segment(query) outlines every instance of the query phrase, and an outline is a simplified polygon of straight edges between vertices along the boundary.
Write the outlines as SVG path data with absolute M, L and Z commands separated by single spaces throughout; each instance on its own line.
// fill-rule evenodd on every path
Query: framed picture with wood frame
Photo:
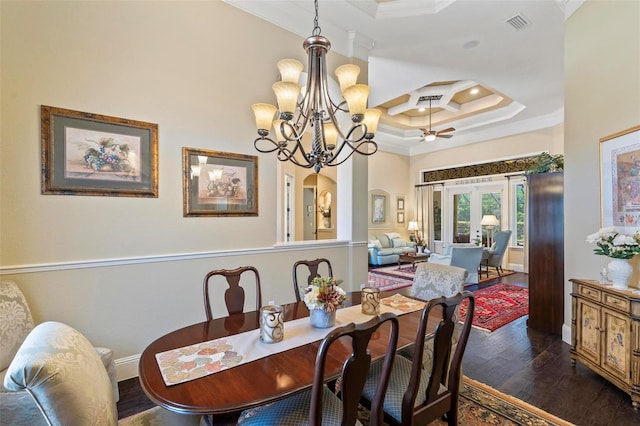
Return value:
M 184 217 L 201 216 L 258 216 L 258 157 L 247 155 L 191 148 L 183 148 L 183 213 Z
M 602 227 L 617 227 L 624 232 L 633 233 L 640 229 L 640 125 L 600 138 L 601 214 Z
M 397 210 L 401 211 L 404 210 L 405 200 L 405 198 L 403 197 L 397 197 Z
M 386 220 L 386 195 L 380 194 L 372 194 L 372 223 L 384 223 Z
M 42 105 L 41 111 L 41 194 L 141 197 L 158 197 L 158 124 L 151 123 Z
M 405 222 L 404 216 L 404 212 L 397 212 L 397 223 L 399 223 L 401 224 Z

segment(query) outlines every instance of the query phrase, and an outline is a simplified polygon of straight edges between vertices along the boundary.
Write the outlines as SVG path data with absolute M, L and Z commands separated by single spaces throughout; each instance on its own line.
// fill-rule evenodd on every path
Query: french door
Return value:
M 503 196 L 506 192 L 506 184 L 470 186 L 460 186 L 447 188 L 448 212 L 445 218 L 445 233 L 444 244 L 457 243 L 482 242 L 482 246 L 488 246 L 492 236 L 506 224 L 503 220 L 507 218 L 506 205 L 503 201 Z M 482 226 L 482 218 L 486 215 L 493 215 L 498 219 L 499 225 L 493 226 Z

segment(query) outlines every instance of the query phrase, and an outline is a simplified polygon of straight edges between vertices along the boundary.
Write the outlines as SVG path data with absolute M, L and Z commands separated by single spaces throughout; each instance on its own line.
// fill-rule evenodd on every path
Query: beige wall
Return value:
M 369 189 L 368 212 L 368 222 L 369 234 L 396 232 L 409 239 L 408 221 L 414 218 L 414 211 L 413 206 L 410 202 L 414 190 L 410 180 L 409 170 L 410 160 L 408 156 L 383 151 L 379 152 L 369 158 L 368 181 Z M 372 193 L 379 193 L 387 196 L 387 208 L 385 222 L 381 224 L 372 224 Z M 405 197 L 405 222 L 401 224 L 397 222 L 397 197 Z
M 587 1 L 567 21 L 565 29 L 565 222 L 565 279 L 576 278 L 598 279 L 599 273 L 609 260 L 605 257 L 593 255 L 593 245 L 586 243 L 586 236 L 598 230 L 601 225 L 600 210 L 599 139 L 640 124 L 640 1 Z M 569 341 L 570 331 L 570 283 L 565 281 L 565 323 L 563 337 L 565 341 Z M 638 286 L 639 259 L 632 260 L 635 272 L 630 285 Z
M 501 159 L 515 158 L 547 151 L 556 154 L 563 154 L 563 125 L 558 125 L 553 127 L 489 141 L 455 147 L 455 136 L 450 140 L 453 148 L 415 156 L 411 156 L 411 178 L 413 184 L 420 183 L 420 172 L 430 170 L 495 161 Z
M 219 1 L 205 2 L 1 2 L 1 49 L 0 244 L 0 271 L 4 278 L 15 279 L 27 294 L 37 320 L 61 320 L 79 329 L 96 344 L 113 348 L 120 367 L 129 365 L 137 373 L 136 357 L 149 342 L 168 331 L 204 319 L 201 296 L 201 280 L 208 269 L 254 265 L 261 273 L 265 300 L 292 301 L 291 265 L 300 258 L 328 257 L 333 263 L 336 276 L 343 279 L 348 290 L 366 282 L 366 231 L 353 224 L 365 221 L 366 211 L 354 211 L 344 227 L 349 232 L 343 242 L 306 243 L 295 246 L 280 245 L 276 220 L 282 212 L 276 196 L 281 184 L 274 155 L 259 155 L 259 217 L 184 218 L 182 214 L 182 146 L 257 155 L 252 143 L 256 135 L 251 103 L 274 101 L 271 86 L 277 77 L 276 61 L 292 56 L 306 63 L 302 39 Z M 159 124 L 159 198 L 146 198 L 40 195 L 40 127 L 39 108 L 42 104 L 150 122 Z M 366 197 L 366 183 L 357 174 L 366 172 L 366 161 L 344 169 L 353 175 L 346 197 Z

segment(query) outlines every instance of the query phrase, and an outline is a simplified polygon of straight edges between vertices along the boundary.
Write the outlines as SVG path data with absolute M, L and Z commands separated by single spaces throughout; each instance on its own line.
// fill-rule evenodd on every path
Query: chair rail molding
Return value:
M 88 260 L 21 265 L 0 266 L 0 276 L 31 273 L 103 267 L 180 261 L 209 258 L 216 258 L 251 255 L 281 253 L 290 251 L 311 250 L 346 247 L 350 248 L 362 246 L 366 247 L 367 241 L 354 242 L 343 240 L 316 240 L 312 241 L 300 241 L 285 243 L 277 243 L 270 247 L 250 248 L 187 253 L 179 253 L 162 255 L 121 258 Z

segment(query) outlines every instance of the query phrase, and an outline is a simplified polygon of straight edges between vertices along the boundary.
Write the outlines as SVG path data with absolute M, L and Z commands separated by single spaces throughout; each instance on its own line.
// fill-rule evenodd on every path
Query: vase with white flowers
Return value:
M 587 242 L 592 243 L 596 243 L 597 248 L 594 249 L 594 253 L 598 255 L 603 255 L 612 259 L 607 266 L 607 274 L 608 278 L 616 288 L 627 288 L 629 279 L 633 273 L 633 269 L 628 260 L 640 253 L 640 234 L 637 232 L 632 235 L 625 234 L 620 232 L 614 227 L 606 227 L 593 234 L 587 236 Z
M 337 308 L 343 305 L 343 302 L 347 299 L 345 291 L 339 285 L 341 281 L 337 281 L 332 277 L 323 277 L 319 276 L 314 278 L 309 286 L 305 289 L 304 300 L 310 312 L 311 325 L 318 328 L 323 328 L 332 327 L 335 323 L 335 317 Z

